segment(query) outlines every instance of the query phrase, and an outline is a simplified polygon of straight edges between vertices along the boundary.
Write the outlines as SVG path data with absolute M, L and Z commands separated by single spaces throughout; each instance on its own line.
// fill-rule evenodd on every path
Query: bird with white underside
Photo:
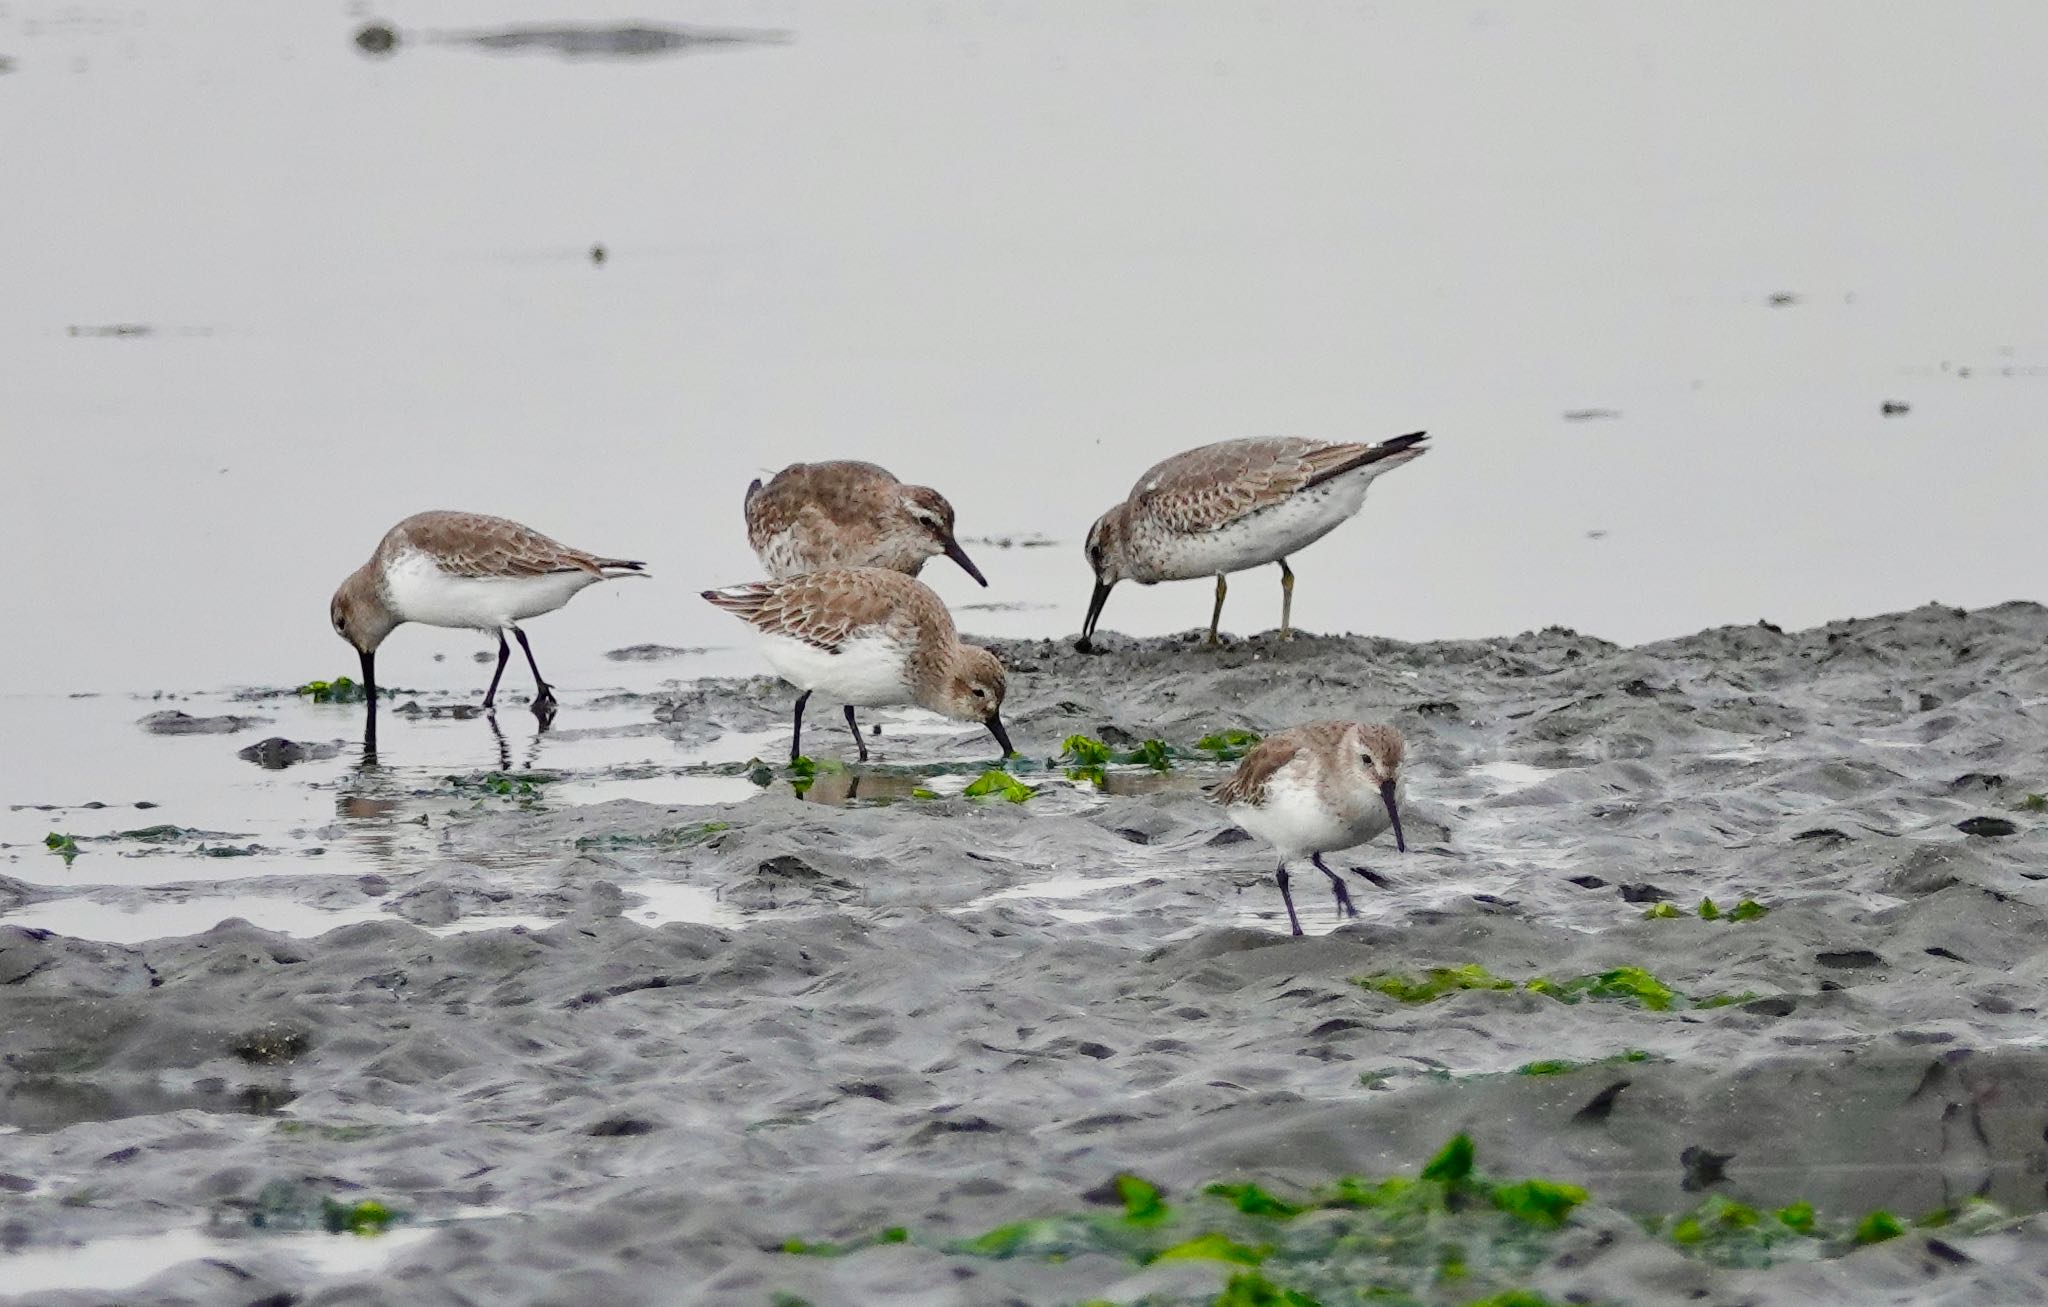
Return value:
M 498 637 L 498 660 L 482 706 L 491 708 L 509 656 L 506 631 L 519 641 L 536 681 L 535 712 L 545 715 L 555 707 L 553 690 L 540 673 L 521 621 L 557 610 L 583 589 L 601 581 L 644 574 L 643 562 L 596 555 L 564 545 L 512 520 L 476 513 L 431 510 L 405 519 L 387 531 L 369 560 L 343 581 L 331 600 L 330 619 L 336 632 L 358 651 L 365 690 L 373 710 L 376 700 L 374 661 L 376 650 L 395 627 L 407 622 L 494 632 Z
M 1351 918 L 1358 915 L 1343 880 L 1325 864 L 1321 855 L 1365 844 L 1392 828 L 1398 851 L 1406 852 L 1400 817 L 1405 739 L 1390 725 L 1345 721 L 1317 721 L 1266 736 L 1243 757 L 1235 773 L 1211 793 L 1238 826 L 1272 844 L 1280 859 L 1276 877 L 1294 936 L 1303 934 L 1291 897 L 1287 864 L 1305 855 L 1329 879 L 1339 912 Z M 1385 888 L 1386 881 L 1365 868 L 1352 868 L 1361 877 Z
M 946 606 L 930 588 L 911 577 L 885 568 L 817 570 L 785 579 L 751 583 L 702 592 L 705 600 L 743 619 L 757 631 L 764 656 L 776 673 L 801 691 L 795 705 L 791 760 L 799 758 L 804 711 L 813 692 L 842 705 L 862 762 L 869 756 L 855 713 L 856 707 L 913 704 L 945 716 L 986 726 L 1007 758 L 1013 751 L 999 714 L 1007 685 L 1002 663 L 987 649 L 962 643 Z
M 1146 585 L 1214 575 L 1217 589 L 1207 643 L 1216 645 L 1228 574 L 1278 562 L 1282 588 L 1281 637 L 1290 638 L 1294 576 L 1287 559 L 1359 512 L 1373 479 L 1426 453 L 1426 433 L 1416 432 L 1373 444 L 1324 442 L 1299 438 L 1260 438 L 1226 441 L 1187 451 L 1157 464 L 1140 477 L 1127 498 L 1096 521 L 1088 534 L 1085 551 L 1096 580 L 1077 650 L 1091 652 L 1093 634 L 1113 585 L 1126 578 Z

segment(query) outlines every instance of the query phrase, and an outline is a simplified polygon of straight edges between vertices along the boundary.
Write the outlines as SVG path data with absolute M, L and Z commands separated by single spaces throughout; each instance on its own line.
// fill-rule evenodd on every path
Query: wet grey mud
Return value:
M 866 769 L 822 757 L 803 776 L 751 762 L 777 756 L 787 691 L 769 680 L 708 680 L 566 706 L 557 728 L 573 752 L 579 713 L 595 752 L 638 737 L 686 740 L 706 761 L 624 774 L 612 764 L 507 767 L 438 779 L 342 772 L 331 827 L 249 834 L 162 826 L 78 841 L 65 866 L 113 868 L 149 848 L 157 877 L 8 878 L 0 950 L 7 1290 L 55 1307 L 121 1303 L 1035 1303 L 1469 1302 L 2038 1303 L 2048 1296 L 2048 1051 L 2043 1050 L 2048 609 L 2016 603 L 1972 613 L 1939 607 L 1791 633 L 1759 623 L 1628 649 L 1562 630 L 1463 642 L 1106 640 L 1092 658 L 1057 642 L 994 642 L 1011 669 L 1017 784 L 966 798 L 989 747 L 972 729 L 891 718 Z M 1264 846 L 1240 837 L 1202 790 L 1228 773 L 1219 736 L 1334 715 L 1393 721 L 1410 737 L 1409 854 L 1375 844 L 1346 854 L 1391 883 L 1356 893 L 1364 919 L 1338 926 L 1327 900 L 1298 896 L 1310 939 L 1289 940 Z M 348 923 L 303 937 L 230 921 L 186 935 L 113 944 L 37 927 L 78 902 L 150 911 L 206 888 L 165 882 L 162 866 L 254 844 L 238 894 L 298 897 Z M 352 853 L 352 822 L 391 842 L 377 870 L 317 866 Z M 1076 734 L 1109 748 L 1099 772 L 1058 756 Z M 232 751 L 233 742 L 197 733 L 176 748 Z

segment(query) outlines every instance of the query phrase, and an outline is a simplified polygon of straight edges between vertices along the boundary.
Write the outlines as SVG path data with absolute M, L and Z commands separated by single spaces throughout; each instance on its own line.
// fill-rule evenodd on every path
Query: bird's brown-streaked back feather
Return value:
M 757 480 L 746 495 L 745 512 L 750 545 L 758 554 L 769 542 L 805 517 L 813 518 L 812 530 L 827 525 L 855 525 L 867 522 L 886 504 L 900 483 L 893 474 L 873 463 L 842 460 L 813 464 L 793 464 L 781 470 L 764 485 Z
M 1194 449 L 1162 461 L 1141 476 L 1128 497 L 1134 509 L 1173 531 L 1192 534 L 1216 530 L 1351 470 L 1407 452 L 1424 449 L 1425 433 L 1413 433 L 1376 444 L 1323 442 L 1294 437 L 1255 438 L 1227 441 Z
M 835 649 L 862 628 L 884 626 L 904 634 L 922 628 L 949 641 L 956 635 L 951 618 L 937 596 L 915 579 L 886 569 L 856 568 L 812 572 L 777 581 L 756 582 L 702 592 L 706 601 L 738 616 L 765 633 L 789 636 L 824 649 Z
M 1275 773 L 1295 758 L 1305 744 L 1299 737 L 1301 727 L 1265 737 L 1244 755 L 1233 775 L 1210 792 L 1215 800 L 1226 807 L 1241 804 L 1257 807 L 1263 803 L 1267 784 Z
M 583 571 L 602 576 L 606 571 L 640 571 L 645 565 L 638 561 L 603 557 L 570 547 L 514 521 L 492 515 L 454 511 L 428 511 L 409 517 L 392 528 L 378 549 L 385 556 L 412 548 L 430 555 L 441 570 L 461 577 L 527 577 L 566 571 Z

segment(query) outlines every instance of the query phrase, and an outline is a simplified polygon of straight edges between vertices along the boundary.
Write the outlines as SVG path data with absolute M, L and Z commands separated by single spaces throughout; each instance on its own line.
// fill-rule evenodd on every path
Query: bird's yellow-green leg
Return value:
M 1291 640 L 1293 635 L 1291 624 L 1291 606 L 1294 583 L 1294 575 L 1284 558 L 1278 561 L 1282 574 L 1281 582 L 1283 593 L 1283 602 L 1281 636 L 1282 640 Z
M 1216 596 L 1211 625 L 1208 633 L 1207 644 L 1213 647 L 1219 643 L 1219 630 L 1220 616 L 1227 589 L 1226 577 L 1219 573 L 1216 578 Z

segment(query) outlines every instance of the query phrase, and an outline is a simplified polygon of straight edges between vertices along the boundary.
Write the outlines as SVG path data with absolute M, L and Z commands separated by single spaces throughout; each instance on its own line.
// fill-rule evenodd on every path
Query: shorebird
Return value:
M 1364 844 L 1392 827 L 1398 851 L 1406 852 L 1399 813 L 1405 740 L 1393 726 L 1345 721 L 1319 721 L 1290 728 L 1264 738 L 1245 755 L 1233 776 L 1211 792 L 1236 825 L 1272 844 L 1281 858 L 1275 876 L 1286 906 L 1293 935 L 1303 934 L 1289 892 L 1288 862 L 1306 854 L 1330 881 L 1339 910 L 1348 917 L 1358 916 L 1343 881 L 1323 862 L 1321 854 Z M 1363 868 L 1353 868 L 1356 874 L 1384 888 L 1386 880 Z
M 365 690 L 375 710 L 374 655 L 392 629 L 405 622 L 493 631 L 498 635 L 498 660 L 482 706 L 491 708 L 510 653 L 504 633 L 511 632 L 524 651 L 536 683 L 535 712 L 545 714 L 555 706 L 553 691 L 540 673 L 520 620 L 558 610 L 583 588 L 600 581 L 644 573 L 642 562 L 593 555 L 564 545 L 509 519 L 474 513 L 432 510 L 406 518 L 385 534 L 370 559 L 343 581 L 331 600 L 330 616 L 335 631 L 359 652 Z
M 1332 443 L 1296 438 L 1258 438 L 1227 441 L 1190 450 L 1159 463 L 1142 475 L 1125 501 L 1105 513 L 1090 529 L 1085 550 L 1096 580 L 1077 650 L 1087 652 L 1111 588 L 1125 578 L 1144 584 L 1214 575 L 1217 589 L 1207 643 L 1216 645 L 1228 574 L 1277 561 L 1283 594 L 1281 638 L 1291 638 L 1291 602 L 1294 578 L 1287 559 L 1358 512 L 1370 483 L 1378 476 L 1426 453 L 1426 433 L 1416 432 L 1376 444 Z
M 765 484 L 757 478 L 746 491 L 745 514 L 749 543 L 767 572 L 775 580 L 828 568 L 879 567 L 916 577 L 927 558 L 944 553 L 984 587 L 989 583 L 955 539 L 955 513 L 949 502 L 934 489 L 902 483 L 882 467 L 856 460 L 787 466 Z
M 795 704 L 791 760 L 799 757 L 805 707 L 813 691 L 845 704 L 845 717 L 863 762 L 869 755 L 855 716 L 855 707 L 911 703 L 949 717 L 984 724 L 1008 757 L 1013 751 L 999 715 L 1006 684 L 1002 663 L 987 649 L 961 643 L 946 607 L 933 591 L 912 577 L 877 567 L 826 570 L 702 592 L 702 598 L 750 623 L 760 635 L 763 653 L 778 675 L 802 691 Z

